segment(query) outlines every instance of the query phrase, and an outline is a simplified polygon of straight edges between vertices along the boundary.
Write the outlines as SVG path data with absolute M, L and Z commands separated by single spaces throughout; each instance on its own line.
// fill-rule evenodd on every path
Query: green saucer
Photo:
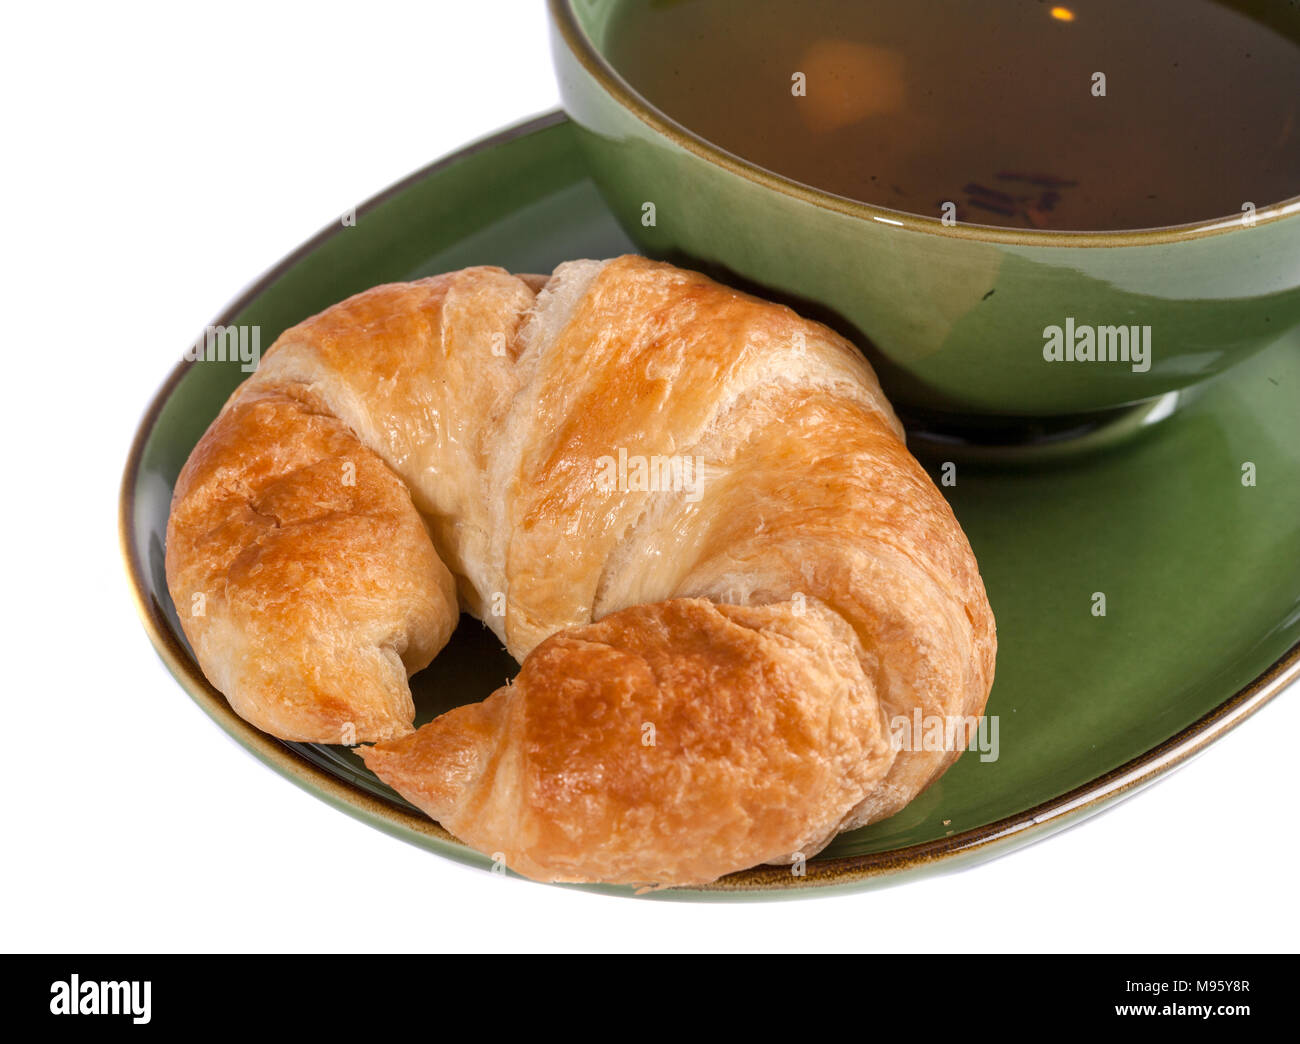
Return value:
M 998 716 L 996 760 L 969 752 L 937 783 L 894 818 L 840 837 L 795 877 L 788 868 L 758 868 L 733 875 L 708 888 L 649 893 L 660 898 L 780 897 L 865 886 L 990 857 L 1058 830 L 1153 781 L 1251 714 L 1300 674 L 1300 350 L 1284 343 L 1253 358 L 1212 384 L 1168 419 L 1095 451 L 1027 465 L 956 463 L 955 473 L 931 445 L 922 458 L 954 507 L 976 553 L 998 623 L 1000 650 L 988 715 Z M 612 256 L 632 249 L 582 169 L 571 125 L 557 113 L 508 130 L 422 170 L 358 209 L 355 227 L 331 226 L 260 279 L 212 324 L 259 326 L 264 348 L 286 327 L 362 288 L 475 264 L 496 264 L 517 272 L 547 272 L 564 259 Z M 165 582 L 163 540 L 173 482 L 193 446 L 243 374 L 238 363 L 201 362 L 178 365 L 147 409 L 127 463 L 121 500 L 121 539 L 144 622 L 160 654 L 179 682 L 220 727 L 285 777 L 353 816 L 434 852 L 482 867 L 491 865 L 394 795 L 347 749 L 281 743 L 245 724 L 202 676 L 185 642 Z M 516 668 L 484 627 L 467 617 L 448 648 L 412 681 L 421 722 L 456 704 L 483 699 Z

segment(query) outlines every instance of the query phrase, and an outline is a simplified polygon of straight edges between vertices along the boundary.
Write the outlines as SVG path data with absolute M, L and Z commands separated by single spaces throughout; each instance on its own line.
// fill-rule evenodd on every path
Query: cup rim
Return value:
M 945 226 L 940 219 L 869 204 L 832 193 L 780 175 L 717 146 L 659 110 L 635 90 L 595 47 L 573 11 L 574 0 L 547 0 L 553 23 L 568 49 L 589 73 L 618 103 L 654 131 L 681 148 L 740 177 L 803 202 L 855 218 L 926 234 L 1003 244 L 1045 247 L 1151 246 L 1208 237 L 1250 227 L 1239 214 L 1175 225 L 1127 230 L 1062 230 L 1016 229 L 968 223 Z M 1255 209 L 1253 228 L 1300 214 L 1300 193 Z

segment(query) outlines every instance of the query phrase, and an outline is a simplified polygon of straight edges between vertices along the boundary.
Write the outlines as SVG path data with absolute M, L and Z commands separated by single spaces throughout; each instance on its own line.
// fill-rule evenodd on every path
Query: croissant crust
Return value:
M 840 832 L 893 815 L 940 775 L 963 749 L 898 749 L 890 736 L 899 720 L 977 720 L 992 685 L 996 644 L 994 621 L 971 549 L 946 502 L 904 445 L 901 428 L 862 354 L 824 326 L 685 270 L 632 256 L 561 264 L 549 278 L 480 267 L 362 292 L 283 333 L 192 452 L 176 484 L 167 537 L 167 582 L 200 666 L 246 720 L 284 740 L 354 744 L 375 774 L 470 845 L 536 880 L 694 885 L 754 864 L 807 858 Z M 518 677 L 483 702 L 454 709 L 417 730 L 407 679 L 442 649 L 463 609 L 483 620 L 522 664 Z

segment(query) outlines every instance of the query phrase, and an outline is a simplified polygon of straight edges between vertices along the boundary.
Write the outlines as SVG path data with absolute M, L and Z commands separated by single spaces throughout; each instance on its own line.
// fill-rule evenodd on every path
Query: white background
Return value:
M 264 2 L 212 5 L 6 6 L 3 67 L 5 367 L 3 513 L 5 543 L 3 825 L 0 944 L 7 950 L 571 950 L 1173 950 L 1294 948 L 1296 928 L 1295 744 L 1300 708 L 1290 692 L 1174 776 L 1093 821 L 986 865 L 867 893 L 781 903 L 716 905 L 637 902 L 540 886 L 471 870 L 387 837 L 331 809 L 263 767 L 207 720 L 161 666 L 134 614 L 117 548 L 115 503 L 130 436 L 150 396 L 195 334 L 241 287 L 341 212 L 445 151 L 558 104 L 540 2 L 450 2 L 276 5 Z

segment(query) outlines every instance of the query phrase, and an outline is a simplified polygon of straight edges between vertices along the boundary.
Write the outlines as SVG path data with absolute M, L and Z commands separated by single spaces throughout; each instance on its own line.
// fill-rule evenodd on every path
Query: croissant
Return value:
M 900 426 L 862 354 L 827 328 L 691 272 L 632 256 L 561 264 L 549 278 L 480 267 L 362 292 L 283 333 L 194 449 L 176 484 L 165 548 L 168 584 L 201 669 L 246 720 L 283 740 L 356 744 L 371 771 L 465 842 L 534 880 L 695 885 L 748 866 L 810 857 L 838 833 L 894 814 L 946 770 L 961 749 L 905 749 L 893 739 L 898 718 L 974 719 L 982 713 L 994 675 L 995 626 L 971 549 L 945 501 L 905 447 Z M 429 663 L 448 639 L 462 609 L 484 621 L 522 665 L 517 677 L 484 701 L 449 711 L 415 732 L 408 677 Z

